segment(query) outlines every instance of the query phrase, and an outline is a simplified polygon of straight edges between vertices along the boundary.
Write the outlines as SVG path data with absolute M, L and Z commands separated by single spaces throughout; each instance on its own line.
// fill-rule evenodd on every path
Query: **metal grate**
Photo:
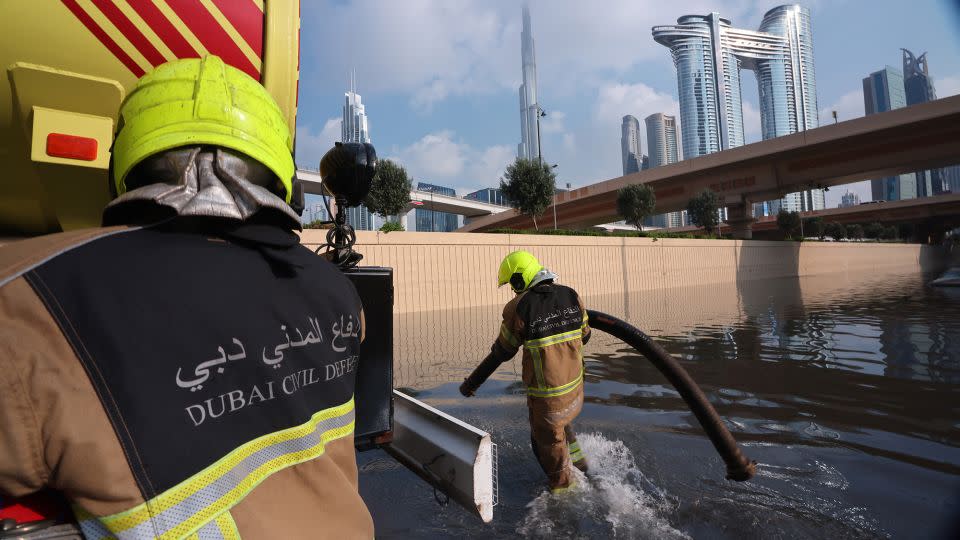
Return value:
M 499 486 L 498 471 L 499 473 L 498 464 L 498 447 L 496 443 L 491 443 L 493 487 L 493 506 L 497 506 L 499 502 Z

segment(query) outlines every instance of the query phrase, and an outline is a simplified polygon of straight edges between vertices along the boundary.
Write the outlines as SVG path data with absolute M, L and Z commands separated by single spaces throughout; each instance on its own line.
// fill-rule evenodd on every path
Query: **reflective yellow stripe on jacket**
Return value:
M 349 435 L 354 432 L 354 402 L 352 398 L 347 403 L 315 413 L 310 420 L 300 425 L 259 437 L 237 448 L 205 469 L 143 504 L 126 511 L 97 519 L 79 509 L 74 509 L 86 538 L 117 538 L 121 540 L 155 538 L 168 539 L 189 537 L 234 539 L 240 536 L 228 511 L 269 476 L 285 468 L 319 457 L 325 452 L 327 443 Z
M 582 381 L 584 375 L 582 360 L 579 375 L 575 379 L 560 386 L 547 388 L 543 371 L 542 348 L 582 338 L 583 327 L 580 329 L 574 330 L 537 339 L 525 341 L 523 345 L 530 353 L 533 364 L 535 379 L 537 386 L 527 388 L 528 396 L 545 398 L 560 396 L 575 390 Z
M 520 343 L 519 339 L 511 332 L 504 323 L 501 324 L 500 333 L 501 335 L 508 344 L 513 347 L 519 347 Z

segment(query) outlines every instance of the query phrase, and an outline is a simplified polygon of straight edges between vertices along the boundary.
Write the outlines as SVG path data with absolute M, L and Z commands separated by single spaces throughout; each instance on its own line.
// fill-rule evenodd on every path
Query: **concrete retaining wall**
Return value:
M 945 254 L 940 247 L 911 244 L 793 242 L 587 237 L 461 233 L 366 232 L 360 231 L 356 249 L 364 255 L 363 264 L 393 267 L 395 271 L 395 305 L 397 314 L 430 311 L 453 310 L 485 306 L 501 306 L 512 297 L 508 287 L 496 288 L 496 274 L 501 258 L 514 249 L 526 249 L 537 255 L 544 265 L 558 274 L 562 282 L 575 288 L 584 296 L 609 296 L 679 287 L 691 287 L 781 277 L 808 276 L 838 272 L 870 273 L 919 270 L 943 264 Z M 324 241 L 325 231 L 307 230 L 302 235 L 302 242 L 312 249 Z

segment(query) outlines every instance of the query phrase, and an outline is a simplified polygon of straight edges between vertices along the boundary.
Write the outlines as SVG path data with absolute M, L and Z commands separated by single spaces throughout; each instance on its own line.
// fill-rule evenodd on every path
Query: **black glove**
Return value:
M 495 342 L 491 349 L 490 353 L 461 385 L 460 390 L 461 394 L 466 397 L 473 396 L 475 392 L 498 367 L 505 361 L 510 359 L 516 351 L 512 354 L 501 346 L 499 342 Z

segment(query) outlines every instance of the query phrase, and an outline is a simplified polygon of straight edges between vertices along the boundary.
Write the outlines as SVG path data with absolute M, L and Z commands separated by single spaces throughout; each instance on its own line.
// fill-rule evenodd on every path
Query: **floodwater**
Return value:
M 807 278 L 754 281 L 630 294 L 614 298 L 584 298 L 589 307 L 624 318 L 651 335 L 678 359 L 700 385 L 748 456 L 759 462 L 757 477 L 743 484 L 724 480 L 724 465 L 678 394 L 652 365 L 627 346 L 598 332 L 586 347 L 585 407 L 574 425 L 591 465 L 591 478 L 563 496 L 546 495 L 543 475 L 530 452 L 525 399 L 519 383 L 519 357 L 505 364 L 472 399 L 461 398 L 456 387 L 486 353 L 498 329 L 500 307 L 492 306 L 465 312 L 424 313 L 396 318 L 396 383 L 424 401 L 490 432 L 499 449 L 499 501 L 492 524 L 483 524 L 454 503 L 439 505 L 431 487 L 378 450 L 359 455 L 361 491 L 374 517 L 378 537 L 391 538 L 886 538 L 958 538 L 960 518 L 960 289 L 937 289 L 924 284 L 937 275 L 916 273 L 863 276 L 840 274 Z

